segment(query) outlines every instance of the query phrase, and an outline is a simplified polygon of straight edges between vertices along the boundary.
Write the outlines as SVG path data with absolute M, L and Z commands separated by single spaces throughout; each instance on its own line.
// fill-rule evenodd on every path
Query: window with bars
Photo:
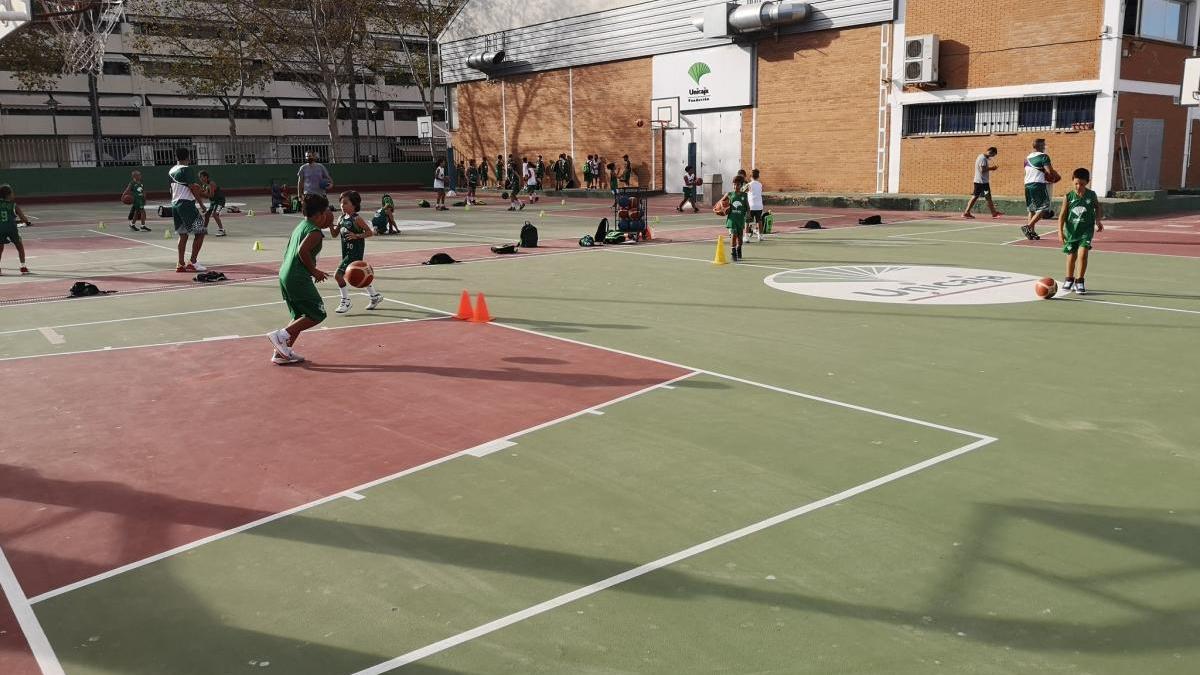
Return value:
M 911 105 L 904 107 L 904 136 L 967 134 L 1013 133 L 1019 131 L 1030 131 L 1073 128 L 1076 124 L 1094 124 L 1096 95 L 1092 94 L 1066 96 L 1013 99 L 998 99 L 978 101 Z

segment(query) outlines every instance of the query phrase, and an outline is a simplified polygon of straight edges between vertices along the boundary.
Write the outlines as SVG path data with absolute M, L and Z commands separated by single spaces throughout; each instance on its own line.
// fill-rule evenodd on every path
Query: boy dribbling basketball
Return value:
M 129 226 L 132 231 L 141 231 L 148 232 L 152 229 L 146 226 L 145 197 L 144 185 L 142 181 L 142 173 L 136 170 L 131 172 L 131 181 L 126 188 L 126 192 L 129 196 L 131 205 L 128 215 Z M 141 224 L 140 227 L 136 224 L 139 220 Z
M 226 205 L 226 198 L 220 187 L 212 179 L 208 171 L 203 170 L 198 173 L 201 185 L 209 199 L 208 207 L 204 214 L 204 221 L 206 228 L 210 220 L 215 220 L 218 229 L 215 236 L 223 238 L 226 234 L 220 215 Z
M 19 258 L 21 275 L 26 275 L 30 273 L 26 266 L 26 257 L 22 239 L 18 230 L 18 223 L 27 222 L 27 218 L 13 200 L 13 191 L 10 185 L 0 185 L 0 257 L 2 257 L 5 245 L 11 243 L 16 248 Z
M 355 191 L 345 191 L 340 196 L 341 217 L 331 230 L 334 236 L 340 236 L 341 242 L 342 261 L 337 269 L 335 276 L 341 298 L 335 313 L 343 314 L 349 311 L 351 304 L 345 279 L 345 271 L 352 262 L 363 261 L 365 253 L 365 239 L 373 236 L 374 232 L 365 222 L 359 214 L 361 207 L 361 195 Z M 366 287 L 370 300 L 367 310 L 375 310 L 383 300 L 383 296 L 374 289 L 371 284 Z
M 1102 208 L 1096 193 L 1087 187 L 1090 181 L 1090 172 L 1084 168 L 1077 168 L 1072 175 L 1074 189 L 1065 196 L 1059 216 L 1059 231 L 1060 239 L 1063 243 L 1063 252 L 1068 255 L 1066 276 L 1062 285 L 1063 293 L 1074 292 L 1081 295 L 1086 294 L 1085 281 L 1089 253 L 1095 232 L 1103 232 L 1102 216 Z M 1075 276 L 1077 260 L 1079 264 L 1079 277 Z
M 314 283 L 327 280 L 328 274 L 316 267 L 316 260 L 322 246 L 324 229 L 333 230 L 333 214 L 329 209 L 328 199 L 323 195 L 309 193 L 300 204 L 305 217 L 295 228 L 289 241 L 279 273 L 281 293 L 293 320 L 285 327 L 266 335 L 276 350 L 271 360 L 273 364 L 282 365 L 304 362 L 304 358 L 295 353 L 292 348 L 301 333 L 320 324 L 327 316 L 321 296 Z

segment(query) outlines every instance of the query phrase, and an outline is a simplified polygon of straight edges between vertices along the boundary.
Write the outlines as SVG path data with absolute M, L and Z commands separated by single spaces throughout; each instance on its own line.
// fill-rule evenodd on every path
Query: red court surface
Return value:
M 144 247 L 143 242 L 102 235 L 83 235 L 85 236 L 49 237 L 26 240 L 27 253 L 32 256 L 35 248 L 38 256 L 69 253 L 82 253 L 94 251 L 113 250 L 118 250 Z
M 0 598 L 0 672 L 4 675 L 42 675 L 25 639 L 24 635 L 7 602 Z
M 10 401 L 0 452 L 0 544 L 29 598 L 174 548 L 579 411 L 686 374 L 677 368 L 498 327 L 443 319 L 311 332 L 297 346 L 311 363 L 284 367 L 270 365 L 271 347 L 265 336 L 0 362 L 0 380 L 37 384 Z M 0 647 L 14 638 L 3 634 Z
M 1185 216 L 1173 215 L 1133 220 L 1104 220 L 1104 232 L 1097 233 L 1094 239 L 1094 253 L 1102 253 L 1106 251 L 1187 257 L 1200 257 L 1200 218 L 1194 215 Z M 1048 248 L 1062 248 L 1056 236 L 1037 241 L 1019 241 L 1016 245 Z M 1042 222 L 1037 228 L 1043 233 L 1057 233 L 1057 222 Z

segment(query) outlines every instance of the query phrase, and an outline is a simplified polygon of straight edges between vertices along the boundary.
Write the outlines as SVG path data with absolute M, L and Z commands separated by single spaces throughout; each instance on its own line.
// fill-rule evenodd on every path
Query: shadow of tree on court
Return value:
M 1193 585 L 1185 595 L 1157 601 L 1142 599 L 1142 583 L 1161 577 L 1174 576 L 1200 567 L 1200 526 L 1163 520 L 1159 511 L 1047 503 L 1043 504 L 977 505 L 977 518 L 970 534 L 980 548 L 961 550 L 963 561 L 945 572 L 943 586 L 920 608 L 845 601 L 812 593 L 761 589 L 759 579 L 748 579 L 742 584 L 716 581 L 670 567 L 613 587 L 611 591 L 683 600 L 707 596 L 859 620 L 908 626 L 985 643 L 1038 651 L 1120 654 L 1195 647 L 1194 627 L 1200 624 L 1200 591 Z M 299 516 L 287 526 L 254 529 L 255 536 L 290 538 L 310 544 L 560 582 L 583 587 L 643 565 L 646 561 L 625 561 L 503 543 Z M 1077 546 L 1080 573 L 1068 576 L 1037 567 L 1009 542 L 1005 550 L 988 551 L 993 534 L 1003 527 L 1027 525 L 1031 521 L 1061 529 L 1063 535 L 1090 538 L 1101 546 L 1124 546 L 1141 559 L 1150 556 L 1168 562 L 1131 570 L 1125 564 L 1109 573 L 1090 573 L 1095 561 Z M 987 615 L 957 608 L 986 565 L 997 565 L 1028 577 L 1038 585 L 1011 591 L 1037 594 L 1037 611 L 1014 617 Z M 1110 608 L 1109 615 L 1052 617 L 1040 611 L 1047 583 L 1068 594 L 1085 593 Z M 1112 591 L 1104 586 L 1129 580 L 1129 592 Z
M 322 373 L 336 374 L 371 373 L 420 373 L 440 377 L 483 380 L 551 384 L 584 388 L 607 387 L 650 386 L 662 383 L 662 378 L 628 378 L 599 373 L 555 372 L 541 371 L 518 368 L 488 369 L 396 363 L 392 364 L 380 363 L 361 364 L 341 363 L 315 363 L 310 361 L 292 367 Z

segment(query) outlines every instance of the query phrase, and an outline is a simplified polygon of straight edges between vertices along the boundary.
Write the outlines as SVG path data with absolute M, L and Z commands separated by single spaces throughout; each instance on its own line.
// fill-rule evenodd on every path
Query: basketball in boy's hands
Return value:
M 133 199 L 132 195 L 128 193 L 124 193 L 121 197 L 122 204 L 126 205 L 130 205 L 133 203 Z
M 1061 177 L 1059 173 L 1053 169 L 1050 169 L 1046 174 L 1046 178 L 1047 182 L 1052 184 L 1060 181 Z
M 1035 291 L 1038 297 L 1045 299 L 1050 299 L 1054 297 L 1057 292 L 1058 288 L 1057 282 L 1052 277 L 1046 277 L 1039 280 L 1035 283 Z
M 356 261 L 349 264 L 345 272 L 345 279 L 348 284 L 357 288 L 362 288 L 368 286 L 374 281 L 373 269 L 370 265 L 363 261 Z

